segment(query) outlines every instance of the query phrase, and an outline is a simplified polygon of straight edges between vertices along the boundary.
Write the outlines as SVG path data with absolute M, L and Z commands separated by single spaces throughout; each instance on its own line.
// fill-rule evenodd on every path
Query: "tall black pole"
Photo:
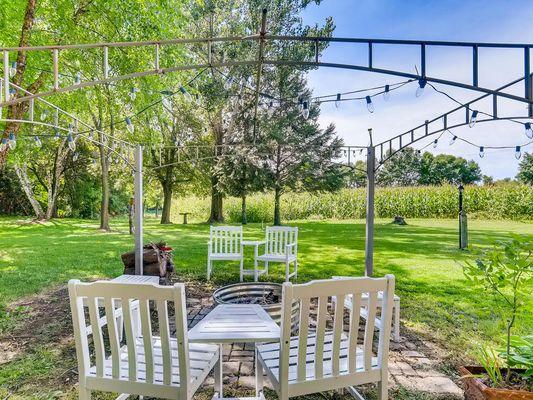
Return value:
M 463 210 L 463 192 L 464 188 L 463 185 L 459 185 L 458 189 L 459 191 L 459 249 L 463 249 L 462 232 L 462 228 L 463 222 L 462 224 Z

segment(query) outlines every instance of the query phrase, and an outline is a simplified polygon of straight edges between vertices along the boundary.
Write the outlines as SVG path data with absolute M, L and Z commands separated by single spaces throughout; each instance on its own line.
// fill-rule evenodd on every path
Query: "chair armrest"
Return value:
M 290 256 L 289 255 L 289 254 L 296 255 L 297 253 L 297 243 L 295 242 L 293 243 L 288 244 L 285 246 L 286 252 L 286 257 Z M 291 251 L 291 249 L 295 249 Z

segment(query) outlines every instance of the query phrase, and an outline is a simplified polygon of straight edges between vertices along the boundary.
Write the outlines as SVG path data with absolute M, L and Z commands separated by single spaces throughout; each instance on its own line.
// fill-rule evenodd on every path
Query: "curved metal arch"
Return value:
M 259 34 L 243 37 L 200 38 L 194 39 L 177 39 L 157 41 L 100 43 L 71 45 L 20 47 L 0 48 L 4 57 L 4 83 L 9 83 L 9 52 L 22 50 L 27 52 L 36 51 L 45 51 L 52 52 L 54 83 L 53 90 L 9 100 L 8 90 L 6 88 L 4 101 L 0 102 L 0 107 L 26 101 L 32 98 L 49 96 L 58 93 L 68 92 L 87 87 L 139 77 L 189 70 L 217 67 L 261 65 L 288 65 L 308 67 L 329 67 L 365 71 L 423 80 L 499 96 L 529 104 L 529 115 L 533 117 L 533 91 L 530 66 L 530 50 L 533 44 L 516 44 L 401 40 L 346 38 L 338 38 L 267 35 L 262 29 Z M 522 49 L 524 62 L 524 96 L 518 96 L 479 86 L 478 72 L 479 68 L 478 48 Z M 256 60 L 225 62 L 216 62 L 212 57 L 212 45 L 216 43 L 254 41 L 260 45 L 269 40 L 274 41 L 314 43 L 314 61 L 270 60 L 260 55 Z M 464 47 L 472 48 L 472 84 L 437 78 L 429 76 L 426 70 L 426 49 L 431 46 Z M 59 86 L 59 52 L 73 49 L 98 49 L 102 52 L 103 68 L 103 79 L 81 83 L 63 87 Z M 373 62 L 374 44 L 387 45 L 401 45 L 414 46 L 420 49 L 420 75 L 374 67 Z M 154 47 L 153 69 L 116 76 L 109 76 L 109 48 L 127 48 Z M 369 47 L 367 65 L 346 64 L 320 61 L 320 43 L 343 43 L 365 44 Z M 203 64 L 183 65 L 161 68 L 159 54 L 161 46 L 176 46 L 186 44 L 206 44 L 207 62 Z
M 379 149 L 379 158 L 374 170 L 376 171 L 397 153 L 400 152 L 406 148 L 419 141 L 448 130 L 468 125 L 468 121 L 456 124 L 447 126 L 431 132 L 427 131 L 424 135 L 417 138 L 413 138 L 409 143 L 395 149 L 393 146 L 392 140 L 384 142 L 374 146 L 375 150 Z M 521 116 L 517 116 L 515 117 L 489 118 L 477 120 L 476 124 L 486 122 L 512 120 L 529 119 L 529 117 Z M 387 144 L 390 143 L 389 149 L 385 148 L 385 144 Z M 414 136 L 414 129 L 409 132 L 409 135 L 412 131 Z

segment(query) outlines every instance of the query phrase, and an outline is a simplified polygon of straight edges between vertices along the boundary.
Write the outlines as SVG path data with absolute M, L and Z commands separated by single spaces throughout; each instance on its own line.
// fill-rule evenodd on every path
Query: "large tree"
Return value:
M 532 185 L 533 183 L 533 154 L 529 153 L 525 153 L 522 159 L 519 164 L 519 171 L 517 175 L 518 180 L 527 184 Z

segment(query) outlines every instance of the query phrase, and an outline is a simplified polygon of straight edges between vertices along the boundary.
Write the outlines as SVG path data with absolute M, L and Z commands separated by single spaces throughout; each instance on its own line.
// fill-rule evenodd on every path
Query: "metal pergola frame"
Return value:
M 3 82 L 4 92 L 0 92 L 0 108 L 19 103 L 92 86 L 146 76 L 159 75 L 180 71 L 241 66 L 257 66 L 254 129 L 257 130 L 257 111 L 263 65 L 279 66 L 283 65 L 305 68 L 327 67 L 370 72 L 402 77 L 420 81 L 446 85 L 482 93 L 482 96 L 451 110 L 408 131 L 376 144 L 371 143 L 367 148 L 367 187 L 365 257 L 365 273 L 369 276 L 373 275 L 375 174 L 378 168 L 396 153 L 418 141 L 451 128 L 462 126 L 468 123 L 471 106 L 482 99 L 492 96 L 493 100 L 492 118 L 481 119 L 477 122 L 533 118 L 533 77 L 531 73 L 530 52 L 533 44 L 520 44 L 404 40 L 361 38 L 347 38 L 267 35 L 266 10 L 263 11 L 259 33 L 251 36 L 243 36 L 124 42 L 18 47 L 4 47 L 0 49 L 3 54 Z M 10 98 L 9 63 L 9 53 L 17 51 L 50 53 L 53 69 L 53 89 L 37 93 L 24 92 L 20 97 Z M 523 52 L 523 76 L 503 86 L 495 88 L 479 86 L 479 49 L 515 49 Z M 471 83 L 467 83 L 433 77 L 427 74 L 427 49 L 434 47 L 468 48 L 471 52 L 472 68 Z M 102 76 L 98 79 L 65 86 L 60 86 L 60 53 L 71 50 L 90 50 L 99 50 L 102 58 Z M 414 73 L 374 67 L 373 58 L 374 50 L 378 45 L 415 47 L 419 52 L 420 72 Z M 111 77 L 110 73 L 109 50 L 117 48 L 142 48 L 153 47 L 153 68 Z M 138 144 L 134 153 L 135 248 L 136 272 L 142 274 L 143 223 L 142 212 L 143 180 L 143 148 Z M 320 44 L 343 43 L 367 46 L 366 64 L 348 64 L 321 60 Z M 162 66 L 160 54 L 162 46 L 180 46 L 195 44 L 205 46 L 205 63 Z M 213 44 L 236 42 L 253 41 L 258 43 L 257 59 L 236 61 L 219 61 L 213 58 Z M 266 58 L 268 43 L 274 41 L 289 43 L 310 43 L 314 46 L 313 57 L 307 61 L 284 59 L 277 60 Z M 503 98 L 527 105 L 527 116 L 499 116 L 498 111 L 498 98 Z M 464 123 L 448 125 L 448 117 L 464 109 L 466 117 Z M 515 95 L 502 91 L 523 81 L 524 86 L 523 95 Z M 430 124 L 443 123 L 438 129 L 430 131 Z M 420 130 L 424 131 L 418 138 L 414 134 Z

